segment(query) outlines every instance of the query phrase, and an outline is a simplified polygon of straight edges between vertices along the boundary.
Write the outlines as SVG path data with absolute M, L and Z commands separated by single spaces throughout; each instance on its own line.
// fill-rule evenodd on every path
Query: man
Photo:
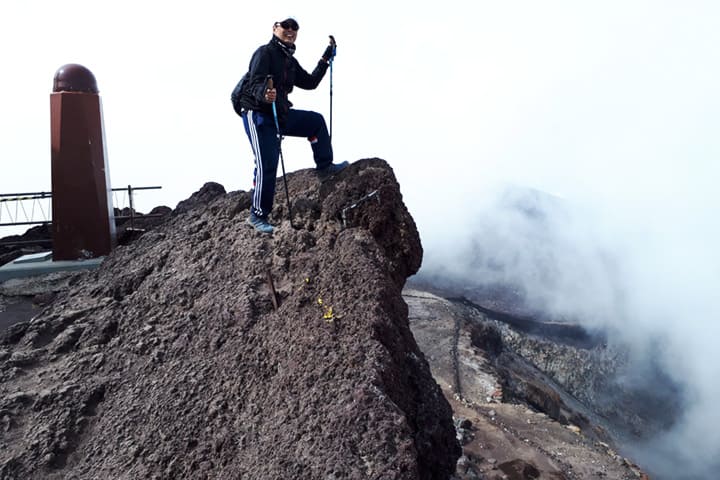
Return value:
M 325 74 L 334 54 L 334 43 L 328 46 L 312 73 L 305 71 L 293 56 L 299 27 L 296 19 L 290 18 L 273 24 L 273 37 L 269 43 L 258 48 L 251 58 L 249 70 L 233 92 L 233 106 L 242 117 L 255 159 L 254 192 L 250 216 L 246 221 L 261 233 L 273 233 L 273 226 L 267 221 L 273 205 L 280 146 L 273 111 L 274 102 L 281 135 L 305 137 L 310 141 L 318 175 L 322 179 L 334 174 L 345 168 L 349 162 L 333 164 L 333 154 L 328 131 L 324 118 L 317 112 L 293 109 L 288 97 L 294 86 L 309 90 L 317 87 Z

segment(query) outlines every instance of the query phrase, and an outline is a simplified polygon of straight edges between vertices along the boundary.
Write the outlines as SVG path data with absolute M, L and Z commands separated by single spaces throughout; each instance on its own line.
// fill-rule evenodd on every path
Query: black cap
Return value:
M 276 22 L 276 24 L 278 24 L 284 28 L 292 28 L 293 30 L 297 30 L 299 29 L 299 25 L 297 21 L 293 18 L 289 17 L 284 20 Z

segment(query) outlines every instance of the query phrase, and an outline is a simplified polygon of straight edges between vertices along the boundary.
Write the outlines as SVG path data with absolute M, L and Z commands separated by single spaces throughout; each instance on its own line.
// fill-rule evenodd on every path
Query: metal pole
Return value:
M 32 192 L 30 193 L 16 193 L 4 194 L 0 194 L 0 197 L 22 197 L 29 196 L 42 198 L 49 197 L 51 196 L 51 192 Z
M 330 60 L 330 94 L 329 92 L 330 100 L 329 128 L 329 134 L 330 140 L 332 143 L 333 121 L 333 68 L 334 60 L 336 53 L 336 43 L 334 38 L 331 34 L 329 37 L 333 50 L 332 56 Z
M 128 190 L 128 194 L 130 210 L 130 216 L 131 230 L 134 230 L 134 206 L 133 202 L 132 189 L 131 185 L 128 185 L 127 190 Z
M 278 143 L 278 147 L 282 170 L 288 208 L 288 213 L 291 227 L 294 228 L 292 221 L 291 203 L 290 202 L 289 192 L 284 164 L 284 160 L 282 152 L 281 145 L 282 139 L 280 131 L 275 102 L 273 100 L 272 105 L 272 109 L 275 123 L 276 127 L 276 132 Z M 267 75 L 267 88 L 272 90 L 273 86 L 273 80 L 271 75 Z
M 331 59 L 330 66 L 330 103 L 329 126 L 329 132 L 330 140 L 332 143 L 333 121 L 333 62 Z

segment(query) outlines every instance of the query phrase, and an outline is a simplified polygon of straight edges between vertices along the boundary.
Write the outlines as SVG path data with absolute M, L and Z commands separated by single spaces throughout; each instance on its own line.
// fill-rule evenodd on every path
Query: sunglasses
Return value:
M 293 20 L 286 20 L 284 21 L 276 23 L 284 29 L 287 29 L 297 31 L 299 30 L 299 26 L 297 22 Z

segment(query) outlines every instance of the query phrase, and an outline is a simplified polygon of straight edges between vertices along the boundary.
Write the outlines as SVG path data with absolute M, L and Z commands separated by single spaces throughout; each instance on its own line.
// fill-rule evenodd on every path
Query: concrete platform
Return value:
M 67 261 L 52 261 L 52 252 L 41 252 L 22 256 L 0 267 L 0 282 L 15 278 L 19 278 L 46 274 L 61 271 L 88 270 L 95 269 L 99 267 L 105 257 Z

